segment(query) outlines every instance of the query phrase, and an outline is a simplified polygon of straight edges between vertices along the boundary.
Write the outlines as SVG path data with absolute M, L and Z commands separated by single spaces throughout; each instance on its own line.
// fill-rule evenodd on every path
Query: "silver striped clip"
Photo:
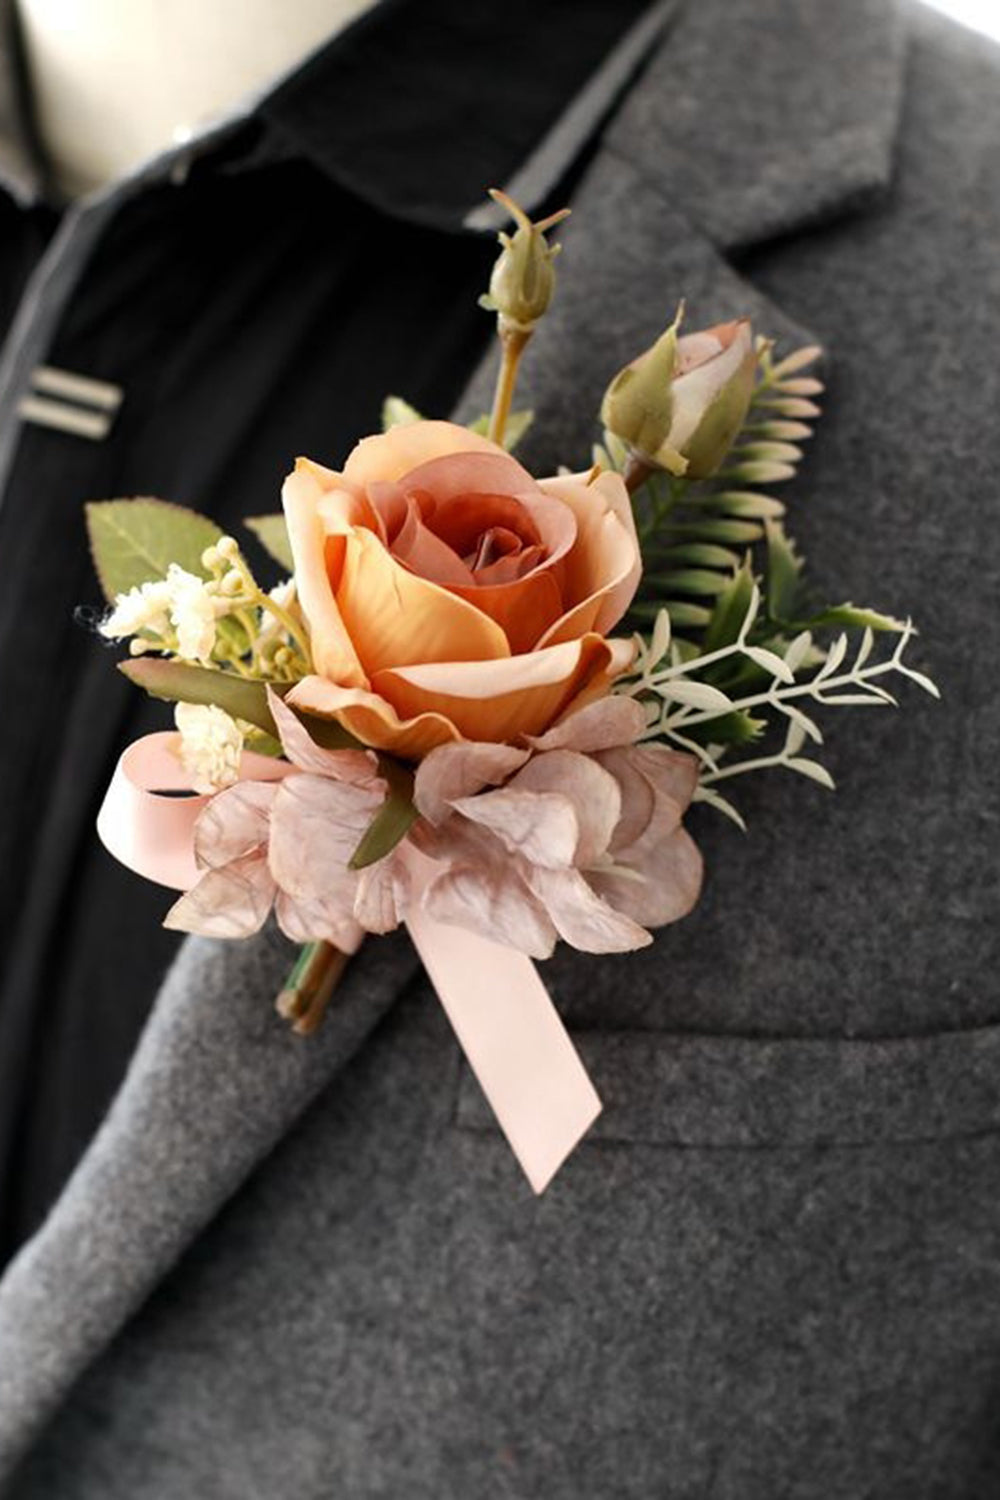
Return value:
M 18 402 L 18 415 L 24 421 L 97 441 L 103 440 L 110 430 L 123 398 L 123 388 L 111 383 L 86 377 L 45 365 L 40 365 L 33 371 L 30 382 L 31 391 Z

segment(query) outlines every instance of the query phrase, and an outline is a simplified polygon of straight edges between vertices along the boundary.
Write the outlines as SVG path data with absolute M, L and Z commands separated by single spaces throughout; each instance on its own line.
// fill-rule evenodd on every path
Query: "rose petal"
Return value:
M 673 402 L 672 418 L 668 441 L 675 449 L 682 450 L 695 431 L 714 399 L 752 353 L 752 336 L 749 322 L 745 319 L 718 325 L 707 331 L 723 347 L 721 352 L 677 376 L 672 386 Z M 692 336 L 686 336 L 678 342 L 683 357 L 683 347 Z
M 352 749 L 334 750 L 325 749 L 314 742 L 305 727 L 280 696 L 268 687 L 268 704 L 278 730 L 282 746 L 288 759 L 301 770 L 367 788 L 383 796 L 385 792 L 385 784 L 377 775 L 377 758 L 372 752 Z
M 457 799 L 474 795 L 488 785 L 499 785 L 524 764 L 530 752 L 503 745 L 465 741 L 441 746 L 431 751 L 420 764 L 415 777 L 414 802 L 420 814 L 434 824 L 442 823 L 450 816 L 452 803 Z
M 555 575 L 555 565 L 548 560 L 526 576 L 508 583 L 488 584 L 477 583 L 467 586 L 453 586 L 450 591 L 464 599 L 495 622 L 503 631 L 511 653 L 516 655 L 530 652 L 545 634 L 551 624 L 562 615 L 564 607 L 563 597 Z
M 335 719 L 364 743 L 409 759 L 419 759 L 437 746 L 461 739 L 459 731 L 448 719 L 437 713 L 421 713 L 403 720 L 388 701 L 374 693 L 358 689 L 341 688 L 315 675 L 301 680 L 287 695 L 288 702 L 318 716 Z
M 576 514 L 577 541 L 563 564 L 562 594 L 571 607 L 547 632 L 538 644 L 543 646 L 571 639 L 591 629 L 606 635 L 624 615 L 635 594 L 641 575 L 642 565 L 630 498 L 620 475 L 605 472 L 593 483 L 586 483 L 582 476 L 568 476 L 541 481 L 544 494 L 560 500 Z
M 428 914 L 437 921 L 461 927 L 538 959 L 550 958 L 555 945 L 556 930 L 541 904 L 513 871 L 498 862 L 494 864 L 479 863 L 474 867 L 456 865 L 435 878 L 425 890 L 422 903 Z
M 586 754 L 632 744 L 644 730 L 646 721 L 645 711 L 637 700 L 616 694 L 609 694 L 565 715 L 542 736 L 526 736 L 526 742 L 537 751 L 567 749 Z
M 347 685 L 367 686 L 367 680 L 338 608 L 326 567 L 326 526 L 318 508 L 323 491 L 318 476 L 318 467 L 300 458 L 293 472 L 283 483 L 282 499 L 292 552 L 298 598 L 310 631 L 311 653 L 316 670 L 322 675 Z
M 422 421 L 394 426 L 384 433 L 365 438 L 353 449 L 344 466 L 344 478 L 361 489 L 370 482 L 398 480 L 420 465 L 447 454 L 466 452 L 483 452 L 506 457 L 503 448 L 459 425 L 443 421 Z
M 595 759 L 569 750 L 556 750 L 535 756 L 513 777 L 507 789 L 511 793 L 557 793 L 573 805 L 579 835 L 572 862 L 583 869 L 601 859 L 606 854 L 621 813 L 622 799 L 618 783 Z M 535 859 L 534 862 L 549 865 L 556 861 Z
M 458 585 L 472 586 L 474 582 L 472 570 L 447 542 L 443 541 L 425 524 L 416 500 L 411 497 L 406 502 L 406 516 L 390 546 L 391 555 L 410 571 L 418 576 L 446 587 Z
M 533 891 L 542 903 L 560 935 L 568 943 L 584 952 L 597 953 L 632 951 L 651 944 L 651 936 L 644 928 L 611 908 L 593 891 L 584 876 L 577 870 L 555 870 L 533 867 L 526 877 Z
M 510 657 L 510 648 L 503 630 L 477 608 L 452 591 L 413 575 L 391 556 L 374 532 L 359 528 L 346 539 L 343 566 L 336 596 L 343 624 L 370 679 L 382 670 L 418 663 L 481 661 Z
M 486 441 L 485 449 L 466 445 L 413 466 L 403 477 L 403 486 L 407 493 L 423 493 L 433 501 L 432 525 L 435 532 L 461 553 L 468 549 L 469 541 L 490 523 L 477 501 L 485 499 L 494 503 L 486 510 L 512 519 L 516 531 L 518 515 L 530 510 L 531 502 L 542 499 L 537 482 L 521 464 L 503 449 Z M 537 541 L 546 534 L 540 525 L 538 532 L 526 540 Z
M 275 896 L 275 886 L 264 854 L 258 852 L 244 856 L 218 868 L 209 869 L 194 887 L 174 904 L 164 920 L 164 927 L 208 937 L 234 939 L 247 937 L 260 930 L 270 912 Z
M 581 639 L 503 660 L 423 664 L 377 673 L 371 686 L 406 720 L 433 713 L 455 726 L 459 737 L 481 741 L 512 741 L 519 736 L 540 734 L 572 706 L 606 694 L 612 678 L 627 669 L 635 655 L 633 643 L 588 635 Z

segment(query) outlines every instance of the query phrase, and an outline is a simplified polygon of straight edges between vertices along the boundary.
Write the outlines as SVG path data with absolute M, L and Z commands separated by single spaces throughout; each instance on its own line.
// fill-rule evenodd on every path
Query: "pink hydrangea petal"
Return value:
M 468 819 L 489 830 L 510 853 L 520 855 L 530 863 L 560 868 L 569 867 L 574 860 L 579 840 L 580 829 L 574 804 L 560 793 L 519 791 L 506 788 L 455 800 L 454 808 Z
M 301 943 L 326 940 L 345 953 L 354 953 L 364 938 L 364 931 L 350 913 L 335 902 L 322 900 L 310 901 L 295 898 L 279 890 L 275 903 L 275 914 L 280 928 L 291 941 Z
M 389 856 L 364 869 L 358 874 L 354 905 L 354 915 L 359 924 L 369 933 L 386 933 L 395 930 L 403 919 L 411 895 L 411 880 L 405 864 L 399 857 Z
M 461 927 L 539 959 L 550 957 L 557 937 L 556 929 L 540 903 L 512 869 L 501 864 L 478 863 L 474 866 L 453 865 L 435 878 L 424 892 L 423 905 L 429 915 L 440 922 Z
M 474 795 L 488 785 L 499 785 L 524 764 L 529 755 L 528 751 L 501 744 L 463 741 L 438 747 L 431 751 L 418 766 L 415 779 L 414 802 L 421 815 L 433 824 L 439 824 L 450 816 L 452 803 L 457 799 Z
M 220 868 L 209 869 L 192 889 L 181 897 L 168 912 L 164 924 L 166 928 L 217 938 L 237 939 L 250 936 L 262 927 L 271 909 L 275 894 L 275 884 L 270 874 L 265 856 L 260 852 L 242 856 Z
M 610 844 L 612 854 L 632 845 L 642 836 L 656 812 L 657 794 L 652 784 L 643 773 L 627 749 L 620 748 L 600 753 L 598 758 L 602 766 L 615 778 L 621 793 L 621 810 L 619 822 Z M 679 823 L 682 811 L 679 804 L 671 801 L 676 814 L 673 826 Z
M 574 809 L 578 831 L 577 843 L 572 862 L 583 868 L 601 859 L 607 851 L 620 817 L 622 801 L 618 781 L 594 759 L 569 750 L 553 750 L 533 757 L 512 779 L 508 790 L 518 793 L 556 794 L 569 801 Z M 554 864 L 552 859 L 542 860 L 530 855 L 522 842 L 521 851 L 535 863 Z
M 216 794 L 206 805 L 195 824 L 194 843 L 196 862 L 202 869 L 217 869 L 267 848 L 270 812 L 280 783 L 247 782 L 238 783 Z
M 650 945 L 651 935 L 641 926 L 603 901 L 578 870 L 552 870 L 535 867 L 526 876 L 532 890 L 542 903 L 561 937 L 577 949 L 595 954 L 630 951 Z
M 352 912 L 357 876 L 347 865 L 382 799 L 368 789 L 305 774 L 288 777 L 282 782 L 272 812 L 269 860 L 271 871 L 281 891 L 302 901 L 330 901 L 348 913 Z
M 280 696 L 269 687 L 267 691 L 269 707 L 280 735 L 282 746 L 288 759 L 301 770 L 314 775 L 330 777 L 338 781 L 375 789 L 380 786 L 384 792 L 384 784 L 377 776 L 377 757 L 370 751 L 349 749 L 337 750 L 324 749 L 314 742 L 299 718 L 284 702 Z
M 677 827 L 689 803 L 697 782 L 698 768 L 694 757 L 659 745 L 639 745 L 600 753 L 597 757 L 603 767 L 615 777 L 622 791 L 622 815 L 611 844 L 612 853 L 618 853 L 642 837 L 652 818 L 657 817 L 658 837 L 666 837 Z
M 659 793 L 674 800 L 683 811 L 687 810 L 697 785 L 699 773 L 698 763 L 693 755 L 673 750 L 662 744 L 643 744 L 631 747 L 626 753 L 632 763 Z
M 610 694 L 571 711 L 542 736 L 525 736 L 525 742 L 537 751 L 567 749 L 587 754 L 632 744 L 644 730 L 646 721 L 645 711 L 636 699 L 616 694 Z
M 703 873 L 703 859 L 695 842 L 683 828 L 677 826 L 672 833 L 661 835 L 655 829 L 655 819 L 651 828 L 639 843 L 619 856 L 618 863 L 627 867 L 623 875 L 613 870 L 588 872 L 588 878 L 595 890 L 618 911 L 648 927 L 660 927 L 683 918 L 693 909 L 700 895 Z

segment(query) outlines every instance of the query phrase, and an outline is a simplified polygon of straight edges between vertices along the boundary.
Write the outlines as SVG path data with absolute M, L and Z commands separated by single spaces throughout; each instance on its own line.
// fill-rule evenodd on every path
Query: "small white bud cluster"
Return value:
M 232 785 L 238 780 L 244 737 L 239 725 L 228 713 L 216 706 L 179 703 L 175 709 L 175 722 L 181 737 L 180 756 L 182 764 L 190 776 L 193 788 L 197 793 L 210 794 Z

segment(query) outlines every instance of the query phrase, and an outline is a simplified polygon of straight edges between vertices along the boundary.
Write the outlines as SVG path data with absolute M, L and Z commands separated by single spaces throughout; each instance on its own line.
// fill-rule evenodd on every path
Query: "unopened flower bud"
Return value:
M 626 443 L 633 453 L 645 463 L 691 479 L 707 479 L 719 468 L 736 438 L 747 415 L 754 384 L 756 355 L 750 323 L 746 318 L 715 326 L 707 330 L 678 338 L 679 317 L 654 345 L 615 376 L 605 394 L 600 415 L 606 428 Z
M 491 189 L 491 196 L 508 209 L 518 226 L 512 236 L 502 232 L 498 237 L 503 248 L 493 267 L 488 294 L 480 299 L 483 306 L 497 312 L 501 328 L 528 333 L 547 310 L 554 290 L 555 278 L 553 262 L 560 249 L 559 245 L 550 245 L 545 238 L 546 231 L 564 219 L 570 211 L 564 210 L 534 224 L 520 207 L 505 194 Z

